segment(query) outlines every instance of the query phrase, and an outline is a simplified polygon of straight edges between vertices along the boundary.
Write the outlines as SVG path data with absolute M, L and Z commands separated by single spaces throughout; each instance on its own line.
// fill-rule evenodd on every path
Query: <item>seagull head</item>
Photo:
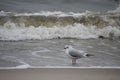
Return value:
M 67 49 L 65 50 L 70 49 L 73 47 L 70 45 L 65 45 L 64 49 Z

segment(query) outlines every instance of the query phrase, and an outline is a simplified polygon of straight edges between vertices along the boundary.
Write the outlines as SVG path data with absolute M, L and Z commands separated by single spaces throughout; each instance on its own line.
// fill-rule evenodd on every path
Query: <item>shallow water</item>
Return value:
M 12 0 L 11 1 L 5 0 L 1 0 L 0 5 L 0 60 L 0 69 L 8 69 L 31 68 L 40 68 L 48 67 L 46 68 L 54 67 L 52 68 L 61 67 L 66 68 L 70 67 L 75 68 L 75 67 L 80 68 L 84 67 L 89 68 L 93 67 L 102 68 L 109 67 L 116 68 L 120 68 L 120 9 L 119 0 L 103 0 L 105 1 L 97 0 L 90 1 L 86 0 L 82 1 L 78 0 L 34 0 L 36 1 L 30 0 L 16 0 L 18 1 Z M 71 60 L 72 59 L 68 58 L 68 55 L 64 53 L 64 49 L 63 49 L 65 45 L 71 45 L 75 48 L 85 52 L 88 53 L 93 54 L 94 56 L 77 60 L 77 64 L 72 66 L 71 61 Z M 108 40 L 110 39 L 108 38 L 112 39 L 114 40 Z
M 35 40 L 17 41 L 0 41 L 0 68 L 18 68 L 35 67 L 72 67 L 120 67 L 120 40 L 116 40 L 112 41 L 107 39 L 90 39 L 86 40 L 74 39 L 54 39 L 50 40 Z M 72 64 L 71 66 L 71 60 L 72 59 L 68 58 L 67 54 L 64 53 L 64 45 L 71 45 L 75 48 L 78 49 L 87 53 L 93 54 L 95 55 L 87 58 L 82 58 L 78 60 L 77 59 L 77 64 L 73 66 Z

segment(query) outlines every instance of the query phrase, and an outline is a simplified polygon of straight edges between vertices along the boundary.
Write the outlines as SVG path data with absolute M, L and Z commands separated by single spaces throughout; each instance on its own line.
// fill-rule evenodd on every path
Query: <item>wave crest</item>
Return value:
M 46 26 L 33 27 L 35 26 L 25 27 L 22 23 L 20 27 L 20 24 L 19 26 L 13 23 L 9 22 L 5 24 L 4 27 L 0 27 L 0 40 L 25 40 L 29 39 L 27 40 L 33 39 L 31 40 L 37 39 L 42 40 L 46 39 L 61 38 L 72 38 L 85 39 L 94 38 L 98 38 L 100 35 L 105 37 L 109 37 L 109 33 L 112 31 L 113 31 L 116 37 L 120 36 L 120 29 L 116 27 L 109 26 L 102 28 L 98 28 L 95 26 L 86 26 L 82 24 L 79 24 L 69 25 L 65 27 L 60 26 L 62 27 L 53 26 L 55 27 L 44 27 Z

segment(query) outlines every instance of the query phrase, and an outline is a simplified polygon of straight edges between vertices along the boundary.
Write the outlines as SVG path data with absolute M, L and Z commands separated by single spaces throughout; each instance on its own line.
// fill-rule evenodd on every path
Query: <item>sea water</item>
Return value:
M 0 14 L 0 69 L 11 69 L 30 68 L 46 68 L 44 67 L 51 68 L 64 68 L 68 67 L 75 68 L 83 68 L 81 67 L 92 68 L 94 67 L 99 68 L 120 68 L 120 9 L 119 7 L 115 10 L 114 10 L 103 12 L 95 12 L 91 11 L 79 12 L 73 12 L 55 11 L 51 11 L 29 12 L 13 12 L 1 11 Z M 71 45 L 75 48 L 85 52 L 87 53 L 94 54 L 94 56 L 88 58 L 84 58 L 77 60 L 77 64 L 73 66 L 71 63 L 71 59 L 69 59 L 67 55 L 64 53 L 64 49 L 63 49 L 65 45 Z

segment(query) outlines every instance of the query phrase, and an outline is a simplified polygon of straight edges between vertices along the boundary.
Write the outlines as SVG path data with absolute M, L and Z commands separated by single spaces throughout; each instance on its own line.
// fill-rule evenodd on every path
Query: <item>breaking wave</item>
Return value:
M 38 39 L 40 40 L 58 38 L 72 38 L 85 39 L 94 38 L 98 38 L 101 36 L 105 37 L 106 38 L 110 37 L 110 33 L 112 32 L 116 38 L 120 37 L 120 15 L 119 8 L 115 9 L 117 10 L 102 13 L 98 12 L 93 12 L 87 11 L 83 13 L 79 13 L 69 12 L 68 13 L 57 11 L 52 12 L 46 11 L 42 11 L 38 13 L 16 13 L 0 11 L 0 40 L 31 40 Z

